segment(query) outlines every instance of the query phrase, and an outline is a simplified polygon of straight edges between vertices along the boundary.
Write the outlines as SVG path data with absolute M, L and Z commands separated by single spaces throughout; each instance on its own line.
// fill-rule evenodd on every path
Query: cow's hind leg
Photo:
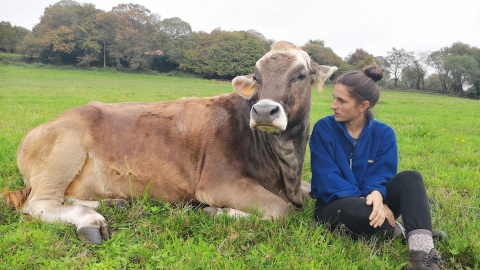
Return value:
M 51 186 L 37 185 L 33 185 L 30 195 L 23 207 L 23 211 L 43 221 L 52 222 L 60 221 L 74 225 L 77 229 L 77 234 L 81 240 L 94 244 L 101 244 L 102 240 L 109 240 L 109 236 L 107 223 L 104 217 L 95 211 L 92 207 L 98 207 L 98 202 L 88 201 L 77 201 L 72 204 L 64 204 L 64 197 L 65 187 L 61 185 L 55 187 Z M 34 178 L 30 183 L 35 184 Z
M 90 207 L 83 205 L 68 205 L 63 204 L 65 199 L 65 192 L 68 186 L 81 172 L 85 167 L 87 156 L 87 152 L 79 143 L 78 138 L 78 134 L 70 134 L 74 131 L 64 130 L 65 132 L 49 135 L 57 140 L 48 147 L 44 147 L 41 145 L 46 139 L 41 132 L 34 133 L 25 139 L 19 148 L 17 159 L 21 173 L 28 179 L 32 189 L 25 203 L 22 208 L 24 212 L 28 213 L 34 217 L 39 218 L 44 221 L 51 222 L 59 221 L 69 223 L 76 226 L 78 236 L 85 241 L 95 244 L 101 244 L 103 239 L 107 240 L 109 237 L 106 221 L 103 216 L 98 213 Z M 37 149 L 41 149 L 42 151 L 32 152 Z
M 81 240 L 94 244 L 101 244 L 104 240 L 108 240 L 110 237 L 108 231 L 107 223 L 103 216 L 98 213 L 88 206 L 79 204 L 75 205 L 63 205 L 56 200 L 37 200 L 34 196 L 23 208 L 24 212 L 30 213 L 33 216 L 39 218 L 43 221 L 52 222 L 58 221 L 73 224 L 77 229 L 77 234 Z

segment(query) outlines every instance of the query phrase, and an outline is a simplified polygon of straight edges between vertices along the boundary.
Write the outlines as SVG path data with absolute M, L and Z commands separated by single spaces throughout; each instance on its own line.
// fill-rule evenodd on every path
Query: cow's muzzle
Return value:
M 253 129 L 258 129 L 262 131 L 266 131 L 272 133 L 278 133 L 285 130 L 287 126 L 287 117 L 283 108 L 280 104 L 271 100 L 261 100 L 252 106 L 250 116 L 250 127 Z

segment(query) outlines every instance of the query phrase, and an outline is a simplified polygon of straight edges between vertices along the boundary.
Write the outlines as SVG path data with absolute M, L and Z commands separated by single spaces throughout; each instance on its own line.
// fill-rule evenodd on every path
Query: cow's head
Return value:
M 288 42 L 278 42 L 272 45 L 272 50 L 256 62 L 254 74 L 245 76 L 239 76 L 233 79 L 232 83 L 236 93 L 246 99 L 251 99 L 257 102 L 252 106 L 250 114 L 250 128 L 274 133 L 278 133 L 286 130 L 288 125 L 304 120 L 310 110 L 311 96 L 311 87 L 313 86 L 322 92 L 324 81 L 330 77 L 337 68 L 319 65 L 310 59 L 307 53 L 292 44 Z

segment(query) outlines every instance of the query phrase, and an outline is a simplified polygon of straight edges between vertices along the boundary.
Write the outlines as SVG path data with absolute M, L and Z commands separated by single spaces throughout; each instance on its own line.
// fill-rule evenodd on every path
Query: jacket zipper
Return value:
M 357 146 L 358 146 L 359 140 L 363 135 L 360 136 L 356 139 L 356 143 L 354 143 L 353 150 L 350 151 L 350 159 L 349 161 L 350 169 L 353 170 L 353 156 Z M 353 138 L 352 139 L 353 141 Z
M 354 146 L 352 151 L 350 153 L 350 159 L 349 161 L 350 169 L 353 170 L 352 165 L 353 167 L 353 156 L 356 148 L 358 144 L 358 140 L 357 142 Z

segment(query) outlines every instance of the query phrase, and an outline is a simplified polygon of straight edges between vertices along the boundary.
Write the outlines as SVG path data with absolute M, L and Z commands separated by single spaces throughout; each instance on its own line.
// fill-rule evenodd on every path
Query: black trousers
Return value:
M 386 185 L 387 193 L 386 203 L 393 213 L 396 219 L 401 216 L 407 235 L 411 230 L 421 229 L 432 230 L 430 210 L 423 180 L 421 174 L 415 171 L 405 171 L 398 174 L 388 181 Z M 318 198 L 315 207 L 315 219 L 323 223 L 329 223 L 333 229 L 342 224 L 350 231 L 357 234 L 362 234 L 371 235 L 380 232 L 393 229 L 386 220 L 381 227 L 374 228 L 369 225 L 369 217 L 372 211 L 373 206 L 366 205 L 366 199 L 358 197 L 345 197 L 326 204 Z

